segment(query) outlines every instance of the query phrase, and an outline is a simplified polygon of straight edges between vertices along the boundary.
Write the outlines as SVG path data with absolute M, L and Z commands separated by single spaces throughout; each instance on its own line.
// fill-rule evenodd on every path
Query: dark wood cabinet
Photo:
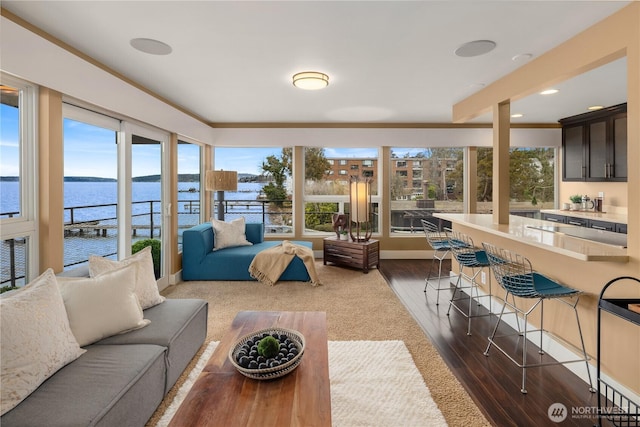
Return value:
M 563 127 L 562 133 L 563 143 L 563 181 L 627 181 L 627 118 L 626 103 L 593 112 L 565 118 L 559 121 Z
M 541 219 L 562 224 L 566 224 L 606 231 L 609 231 L 618 233 L 627 234 L 627 224 L 617 223 L 604 220 L 597 220 L 573 216 L 569 213 L 565 215 L 543 212 L 541 215 Z
M 334 237 L 330 237 L 323 240 L 323 256 L 325 265 L 329 262 L 337 265 L 357 268 L 362 269 L 364 273 L 368 273 L 369 269 L 375 266 L 379 268 L 379 241 L 371 239 L 365 242 L 354 242 L 350 240 L 339 240 Z

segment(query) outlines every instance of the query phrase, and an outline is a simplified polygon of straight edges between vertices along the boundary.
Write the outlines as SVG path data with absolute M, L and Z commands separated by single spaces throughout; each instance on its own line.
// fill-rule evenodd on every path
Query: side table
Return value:
M 347 266 L 362 269 L 364 273 L 368 273 L 369 269 L 374 266 L 379 268 L 379 241 L 371 239 L 365 242 L 354 242 L 350 240 L 340 240 L 335 237 L 328 237 L 323 240 L 323 261 L 325 265 L 330 262 L 340 266 Z

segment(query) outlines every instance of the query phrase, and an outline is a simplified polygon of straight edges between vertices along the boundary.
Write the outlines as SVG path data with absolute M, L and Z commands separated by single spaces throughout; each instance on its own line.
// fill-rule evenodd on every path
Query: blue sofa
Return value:
M 197 280 L 223 280 L 242 281 L 255 280 L 250 275 L 248 269 L 253 259 L 258 252 L 279 245 L 282 241 L 264 241 L 264 225 L 260 223 L 247 223 L 245 231 L 246 239 L 254 244 L 250 246 L 231 247 L 213 251 L 215 235 L 211 223 L 203 223 L 183 231 L 182 280 L 186 281 Z M 295 256 L 279 279 L 283 281 L 309 281 L 310 278 L 306 268 L 300 258 Z M 312 243 L 303 241 L 292 241 L 292 243 L 312 248 Z

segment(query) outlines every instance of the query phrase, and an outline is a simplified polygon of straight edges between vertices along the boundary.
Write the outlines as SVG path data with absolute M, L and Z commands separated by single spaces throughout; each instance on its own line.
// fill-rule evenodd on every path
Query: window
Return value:
M 64 163 L 64 266 L 70 268 L 88 261 L 90 255 L 114 257 L 118 254 L 118 141 L 120 125 L 119 121 L 103 115 L 65 104 L 63 125 Z
M 550 209 L 554 207 L 555 201 L 555 148 L 511 148 L 510 153 L 510 210 L 512 214 L 537 217 L 540 209 Z M 490 212 L 492 201 L 492 180 L 493 148 L 478 148 L 477 152 L 478 162 L 478 173 L 477 190 L 478 212 L 483 213 Z M 457 191 L 455 187 L 460 183 L 458 167 L 449 165 L 452 170 L 449 176 L 455 179 L 449 183 L 453 186 L 453 192 Z
M 35 201 L 36 197 L 36 163 L 35 119 L 37 88 L 11 76 L 0 74 L 0 160 L 1 164 L 0 197 L 0 258 L 1 264 L 0 287 L 22 286 L 37 275 L 37 235 Z
M 379 202 L 378 197 L 377 166 L 378 150 L 369 148 L 362 149 L 356 148 L 329 148 L 305 147 L 305 185 L 304 189 L 305 207 L 305 233 L 323 233 L 332 232 L 331 213 L 349 213 L 349 182 L 351 176 L 355 176 L 371 178 L 372 202 L 375 214 L 373 228 L 375 233 L 378 229 L 378 222 L 377 207 Z
M 291 196 L 292 192 L 292 147 L 250 147 L 214 147 L 214 163 L 216 171 L 221 169 L 238 172 L 238 191 L 225 191 L 224 196 L 224 210 L 225 220 L 232 220 L 241 216 L 245 217 L 247 222 L 253 222 L 264 223 L 266 233 L 293 233 L 293 221 Z M 218 204 L 216 202 L 214 208 L 217 217 Z M 217 198 L 217 193 L 212 195 Z
M 422 232 L 421 219 L 437 221 L 431 214 L 438 211 L 462 212 L 463 206 L 462 196 L 463 148 L 404 148 L 394 147 L 391 151 L 391 180 L 389 184 L 390 200 L 391 235 L 401 235 Z
M 201 210 L 202 192 L 200 187 L 202 147 L 194 143 L 179 139 L 177 149 L 178 191 L 177 200 L 178 206 L 177 210 L 178 234 L 178 251 L 182 250 L 182 234 L 184 230 L 201 223 Z

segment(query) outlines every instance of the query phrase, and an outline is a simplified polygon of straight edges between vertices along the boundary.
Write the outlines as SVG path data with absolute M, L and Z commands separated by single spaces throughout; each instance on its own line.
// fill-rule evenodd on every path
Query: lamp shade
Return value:
M 369 183 L 366 181 L 352 181 L 350 191 L 350 204 L 351 220 L 360 223 L 369 221 L 369 211 L 370 205 L 369 201 L 370 197 L 370 192 Z
M 237 184 L 238 180 L 236 171 L 222 171 L 211 170 L 206 172 L 206 183 L 205 183 L 207 191 L 237 191 Z

